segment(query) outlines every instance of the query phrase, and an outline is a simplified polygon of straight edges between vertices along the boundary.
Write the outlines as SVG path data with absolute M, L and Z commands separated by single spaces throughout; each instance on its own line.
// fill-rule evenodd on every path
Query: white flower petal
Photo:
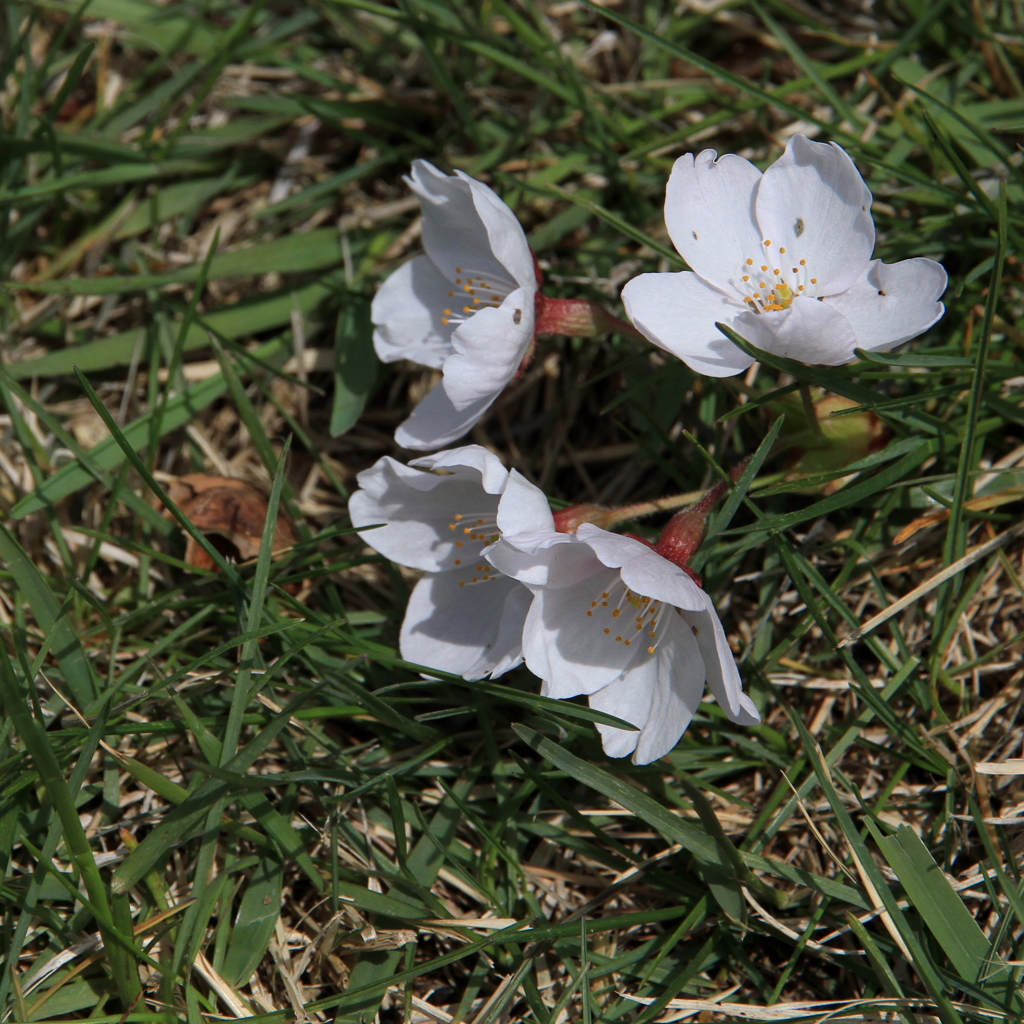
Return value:
M 638 540 L 608 532 L 592 524 L 584 523 L 577 529 L 577 537 L 594 550 L 600 560 L 610 567 L 621 568 L 621 577 L 626 586 L 635 593 L 676 607 L 697 610 L 704 607 L 701 590 L 683 570 Z
M 388 457 L 384 457 L 357 477 L 360 488 L 349 499 L 349 513 L 355 528 L 383 525 L 359 534 L 366 543 L 393 561 L 406 566 L 432 572 L 453 568 L 456 557 L 468 562 L 479 557 L 486 544 L 459 536 L 450 528 L 457 513 L 496 514 L 498 503 L 497 493 L 487 494 L 481 486 L 479 473 L 471 467 L 454 468 L 452 475 L 441 476 L 403 465 Z M 460 538 L 464 547 L 455 547 Z
M 533 254 L 521 225 L 510 207 L 487 186 L 457 170 L 458 177 L 469 183 L 476 210 L 487 231 L 493 253 L 519 286 L 529 291 L 537 291 L 537 280 Z
M 544 531 L 509 535 L 504 533 L 499 541 L 487 550 L 485 557 L 501 572 L 532 587 L 548 587 L 559 589 L 575 586 L 595 576 L 606 568 L 598 559 L 590 547 L 579 542 L 575 535 Z
M 371 305 L 371 318 L 374 325 L 373 344 L 378 356 L 384 363 L 407 359 L 439 370 L 453 350 L 451 340 L 452 328 L 442 323 L 442 311 L 452 300 L 446 297 L 451 286 L 426 255 L 421 255 L 398 267 L 380 287 Z
M 400 635 L 400 648 L 403 659 L 431 668 L 475 679 L 507 671 L 520 663 L 522 628 L 530 598 L 529 590 L 503 575 L 475 585 L 467 583 L 464 573 L 452 571 L 427 575 L 417 583 L 410 598 Z
M 395 431 L 395 440 L 401 446 L 408 449 L 425 451 L 438 448 L 457 440 L 466 434 L 485 414 L 496 397 L 496 393 L 460 410 L 455 408 L 441 382 L 433 387 L 415 408 L 411 414 Z
M 734 286 L 742 274 L 745 260 L 760 254 L 762 241 L 754 214 L 754 201 L 762 174 L 754 165 L 742 157 L 727 153 L 716 160 L 715 150 L 705 150 L 695 157 L 690 153 L 676 160 L 666 189 L 665 218 L 667 228 L 674 245 L 696 274 L 719 287 Z
M 526 662 L 531 671 L 545 681 L 545 692 L 558 699 L 592 693 L 614 680 L 644 649 L 638 644 L 628 646 L 612 634 L 605 634 L 599 620 L 586 617 L 593 601 L 616 588 L 621 593 L 622 587 L 617 570 L 605 570 L 584 583 L 560 589 L 548 587 L 537 591 L 523 630 L 523 648 Z
M 741 678 L 719 617 L 710 596 L 701 590 L 705 608 L 700 612 L 681 611 L 682 618 L 693 634 L 703 662 L 707 683 L 716 700 L 733 722 L 743 725 L 755 725 L 760 723 L 760 715 L 752 700 L 743 692 Z
M 947 276 L 943 267 L 935 261 L 925 258 L 914 258 L 888 265 L 877 260 L 871 262 L 863 275 L 844 293 L 825 299 L 825 304 L 833 307 L 845 317 L 854 328 L 857 346 L 867 350 L 886 350 L 918 336 L 935 323 L 944 314 L 944 306 L 939 300 L 947 285 Z
M 516 286 L 536 289 L 536 279 L 532 256 L 524 231 L 512 211 L 490 188 L 460 172 L 455 176 L 446 175 L 425 160 L 415 160 L 407 182 L 421 201 L 423 217 L 423 243 L 428 255 L 448 281 L 454 282 L 465 273 L 484 278 L 505 293 Z
M 687 628 L 677 621 L 662 641 L 655 657 L 626 671 L 622 677 L 589 698 L 590 706 L 617 716 L 641 727 L 632 760 L 636 764 L 647 764 L 670 752 L 688 727 L 701 701 L 704 690 L 704 665 L 695 641 Z M 611 739 L 615 750 L 628 747 L 625 737 L 637 735 L 599 725 L 602 737 Z M 606 739 L 606 752 L 613 756 L 620 756 L 608 748 Z
M 525 622 L 534 597 L 530 589 L 511 580 L 514 585 L 509 588 L 509 594 L 502 610 L 498 631 L 488 653 L 489 662 L 492 666 L 489 673 L 491 678 L 496 678 L 517 667 L 523 663 L 522 641 Z
M 422 237 L 427 254 L 447 281 L 454 282 L 464 271 L 512 284 L 511 274 L 494 254 L 488 229 L 481 218 L 474 200 L 474 192 L 470 180 L 445 174 L 425 160 L 416 160 L 406 181 L 421 202 L 423 220 Z M 515 225 L 521 233 L 522 229 L 516 221 Z
M 621 295 L 627 314 L 634 326 L 651 342 L 681 359 L 696 372 L 713 377 L 732 376 L 748 368 L 754 361 L 716 329 L 715 322 L 731 324 L 744 313 L 745 305 L 707 284 L 695 272 L 647 273 L 634 278 L 626 284 Z
M 444 364 L 443 385 L 454 407 L 461 410 L 485 398 L 492 402 L 517 372 L 533 336 L 534 322 L 534 298 L 522 289 L 516 289 L 497 307 L 482 308 L 473 314 L 455 330 L 451 337 L 453 351 Z
M 674 628 L 659 648 L 657 657 L 658 681 L 647 726 L 643 730 L 632 760 L 636 764 L 646 764 L 662 757 L 673 749 L 689 725 L 700 704 L 704 691 L 704 665 L 692 637 L 685 628 Z
M 854 359 L 853 351 L 858 342 L 851 323 L 828 302 L 807 298 L 796 298 L 789 309 L 761 314 L 745 313 L 731 325 L 737 332 L 757 346 L 770 352 L 808 364 L 839 365 Z
M 815 295 L 832 295 L 845 290 L 861 275 L 874 249 L 875 234 L 871 211 L 872 196 L 850 156 L 835 143 L 816 143 L 797 133 L 790 141 L 784 154 L 765 171 L 757 191 L 756 218 L 763 240 L 772 242 L 763 251 L 771 271 L 780 268 L 783 280 L 800 259 L 807 259 L 804 276 L 817 279 Z
M 609 568 L 620 568 L 638 558 L 651 553 L 651 548 L 637 539 L 605 530 L 591 523 L 582 523 L 576 531 L 577 538 L 590 546 L 602 563 Z
M 650 657 L 632 666 L 624 675 L 588 697 L 588 704 L 593 709 L 614 715 L 636 726 L 638 731 L 625 730 L 599 723 L 594 723 L 602 739 L 603 751 L 610 757 L 626 757 L 634 752 L 641 737 L 641 732 L 648 723 L 658 680 L 658 666 L 655 658 Z
M 497 525 L 502 534 L 513 535 L 524 533 L 534 534 L 554 531 L 555 527 L 553 514 L 545 494 L 516 470 L 512 470 L 508 474 L 502 497 L 499 503 L 497 515 Z
M 480 487 L 489 494 L 499 495 L 503 493 L 509 478 L 509 472 L 495 454 L 482 446 L 473 444 L 420 457 L 410 461 L 409 466 L 435 470 L 442 469 L 446 471 L 446 476 L 419 474 L 417 478 L 425 478 L 428 482 L 450 480 L 451 476 L 479 483 Z M 431 482 L 431 486 L 421 485 L 424 490 L 439 486 Z

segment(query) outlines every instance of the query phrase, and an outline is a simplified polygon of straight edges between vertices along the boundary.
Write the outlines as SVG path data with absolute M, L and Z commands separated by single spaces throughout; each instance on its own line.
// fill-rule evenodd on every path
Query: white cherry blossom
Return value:
M 443 380 L 428 393 L 394 435 L 399 444 L 414 450 L 435 450 L 461 437 L 481 418 L 519 368 L 534 337 L 537 279 L 532 253 L 523 230 L 511 209 L 489 188 L 460 171 L 447 176 L 425 160 L 415 160 L 407 182 L 421 202 L 424 253 L 398 268 L 382 285 L 371 306 L 375 351 L 384 362 L 406 359 L 443 371 Z
M 647 273 L 628 282 L 621 296 L 630 320 L 651 342 L 684 360 L 694 370 L 710 376 L 729 376 L 744 371 L 754 361 L 716 329 L 715 322 L 723 322 L 760 349 L 807 363 L 838 365 L 854 359 L 854 348 L 885 351 L 922 333 L 942 316 L 947 275 L 941 265 L 927 258 L 913 258 L 890 265 L 871 258 L 875 242 L 870 192 L 850 157 L 836 144 L 815 143 L 800 134 L 793 135 L 783 155 L 762 174 L 752 163 L 734 154 L 717 157 L 714 149 L 677 159 L 666 190 L 665 221 L 671 239 L 692 270 L 678 273 Z
M 485 557 L 502 572 L 528 585 L 535 595 L 522 632 L 526 666 L 543 680 L 543 694 L 558 699 L 588 694 L 590 706 L 638 726 L 638 732 L 598 724 L 606 754 L 631 757 L 635 764 L 646 764 L 670 752 L 688 726 L 708 687 L 733 722 L 752 725 L 761 721 L 755 705 L 744 692 L 735 662 L 711 599 L 685 571 L 643 543 L 584 522 L 574 534 L 506 531 Z
M 522 629 L 532 596 L 525 586 L 497 572 L 481 555 L 499 538 L 498 503 L 504 495 L 503 521 L 514 530 L 554 530 L 554 521 L 545 495 L 514 470 L 509 472 L 491 452 L 474 445 L 419 458 L 407 466 L 385 456 L 357 477 L 360 489 L 349 498 L 350 517 L 363 541 L 396 563 L 426 572 L 412 592 L 400 633 L 401 657 L 417 664 L 474 679 L 498 676 L 522 663 Z

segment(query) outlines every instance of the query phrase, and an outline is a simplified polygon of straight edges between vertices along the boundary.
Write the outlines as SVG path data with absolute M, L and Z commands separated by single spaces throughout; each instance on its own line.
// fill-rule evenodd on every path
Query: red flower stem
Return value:
M 617 523 L 640 518 L 660 512 L 676 509 L 691 505 L 701 499 L 705 492 L 699 491 L 694 491 L 626 506 L 620 508 L 608 510 L 606 514 L 609 527 Z

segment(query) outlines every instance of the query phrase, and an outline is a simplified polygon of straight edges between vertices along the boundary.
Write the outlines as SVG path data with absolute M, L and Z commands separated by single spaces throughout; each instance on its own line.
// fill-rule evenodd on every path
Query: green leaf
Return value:
M 510 686 L 483 680 L 474 680 L 465 684 L 470 690 L 486 693 L 495 697 L 520 705 L 544 716 L 557 715 L 611 726 L 626 731 L 637 731 L 637 726 L 608 713 L 566 701 L 516 690 Z
M 45 635 L 54 634 L 51 648 L 60 665 L 61 672 L 70 692 L 80 709 L 89 707 L 97 693 L 92 671 L 77 635 L 65 616 L 60 616 L 60 606 L 46 581 L 16 539 L 4 526 L 0 525 L 0 560 L 11 573 L 30 606 L 38 624 Z
M 972 913 L 965 905 L 916 833 L 908 825 L 901 825 L 893 836 L 882 836 L 875 826 L 871 828 L 879 847 L 899 879 L 907 895 L 962 979 L 977 984 L 996 972 L 1002 974 L 1006 969 L 997 963 L 989 965 L 990 945 Z
M 126 891 L 142 879 L 155 864 L 188 832 L 204 817 L 209 807 L 229 793 L 229 788 L 215 779 L 201 784 L 186 800 L 160 822 L 115 870 L 112 881 L 112 890 L 116 893 Z M 291 713 L 306 701 L 313 698 L 325 684 L 321 683 L 308 691 L 298 694 L 223 767 L 235 772 L 244 773 L 271 744 L 288 724 Z
M 214 256 L 210 261 L 206 279 L 218 279 L 267 273 L 275 271 L 299 272 L 324 269 L 342 263 L 342 252 L 339 232 L 332 227 L 303 233 L 295 233 L 251 246 Z M 78 278 L 36 283 L 28 282 L 18 286 L 40 292 L 73 295 L 111 295 L 162 287 L 171 284 L 196 282 L 203 271 L 203 262 L 197 262 L 181 269 L 163 274 Z
M 48 179 L 39 184 L 10 190 L 0 194 L 0 205 L 16 205 L 20 201 L 40 198 L 68 191 L 95 189 L 141 182 L 179 175 L 209 173 L 217 170 L 217 166 L 206 161 L 190 160 L 170 160 L 157 164 L 125 163 L 112 167 L 66 175 Z M 26 282 L 18 287 L 35 287 Z M 39 290 L 48 290 L 39 285 Z
M 376 379 L 378 362 L 373 348 L 369 301 L 362 296 L 352 295 L 338 317 L 335 339 L 335 386 L 329 433 L 335 437 L 345 433 L 355 424 L 362 412 Z
M 678 843 L 690 852 L 698 863 L 713 895 L 726 915 L 737 922 L 743 919 L 744 903 L 733 862 L 724 858 L 716 842 L 701 829 L 674 814 L 650 797 L 592 764 L 577 757 L 536 731 L 520 724 L 512 724 L 516 733 L 540 754 L 568 774 L 630 810 L 643 822 L 655 829 L 671 842 Z
M 220 972 L 228 983 L 236 987 L 245 985 L 268 949 L 280 912 L 283 887 L 283 863 L 275 857 L 265 857 L 258 866 L 242 895 Z
M 209 331 L 232 340 L 288 324 L 295 309 L 307 315 L 313 312 L 321 302 L 336 291 L 329 277 L 294 291 L 286 291 L 203 314 L 199 322 L 189 326 L 182 348 L 185 352 L 209 346 Z M 7 372 L 16 379 L 72 373 L 73 367 L 90 372 L 130 363 L 138 346 L 146 341 L 146 328 L 138 328 L 123 333 L 68 347 L 38 358 L 6 365 Z
M 19 501 L 10 512 L 11 518 L 20 519 L 77 491 L 93 482 L 94 476 L 76 461 L 64 465 L 38 489 Z M 161 436 L 181 427 L 200 411 L 221 396 L 227 389 L 227 382 L 222 374 L 218 374 L 166 402 L 162 411 Z M 103 470 L 115 469 L 125 460 L 124 451 L 112 436 L 89 450 L 94 464 Z M 124 427 L 121 433 L 126 442 L 137 451 L 150 444 L 152 414 L 146 414 Z M 287 350 L 285 340 L 279 337 L 261 347 L 256 353 L 260 358 L 269 359 L 285 355 Z
M 803 509 L 778 515 L 747 526 L 733 528 L 726 532 L 733 534 L 756 532 L 776 532 L 788 529 L 800 523 L 815 519 L 851 505 L 881 491 L 900 480 L 931 456 L 942 449 L 939 439 L 927 440 L 922 439 L 918 445 L 892 465 L 867 479 L 847 486 L 838 492 Z

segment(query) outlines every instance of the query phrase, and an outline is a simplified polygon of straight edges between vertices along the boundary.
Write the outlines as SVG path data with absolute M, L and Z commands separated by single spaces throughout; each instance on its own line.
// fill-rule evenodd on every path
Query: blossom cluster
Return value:
M 888 265 L 872 257 L 875 242 L 870 193 L 852 160 L 840 147 L 793 136 L 782 156 L 764 172 L 740 157 L 707 151 L 678 159 L 666 187 L 665 220 L 672 242 L 691 270 L 642 274 L 627 283 L 622 294 L 628 325 L 592 302 L 546 297 L 542 275 L 516 216 L 491 189 L 460 171 L 449 177 L 422 159 L 414 162 L 408 184 L 421 202 L 424 253 L 399 267 L 380 288 L 372 306 L 375 351 L 384 362 L 405 359 L 439 370 L 442 377 L 395 433 L 402 448 L 430 452 L 459 440 L 477 423 L 531 356 L 539 334 L 586 336 L 615 330 L 642 336 L 706 376 L 727 376 L 746 371 L 754 359 L 718 328 L 723 324 L 757 348 L 806 363 L 837 365 L 854 359 L 857 350 L 885 351 L 920 334 L 940 318 L 947 275 L 939 263 L 920 257 Z M 542 491 L 483 447 L 471 444 L 402 463 L 386 456 L 360 475 L 348 508 L 362 539 L 390 560 L 423 573 L 410 598 L 399 638 L 402 657 L 416 665 L 473 679 L 495 678 L 525 662 L 551 698 L 587 697 L 591 707 L 633 725 L 633 730 L 598 723 L 605 752 L 646 764 L 673 749 L 708 690 L 732 722 L 759 723 L 758 709 L 746 694 L 715 606 L 688 563 L 699 542 L 708 502 L 674 516 L 657 544 L 607 529 L 610 519 L 587 507 L 555 515 Z

